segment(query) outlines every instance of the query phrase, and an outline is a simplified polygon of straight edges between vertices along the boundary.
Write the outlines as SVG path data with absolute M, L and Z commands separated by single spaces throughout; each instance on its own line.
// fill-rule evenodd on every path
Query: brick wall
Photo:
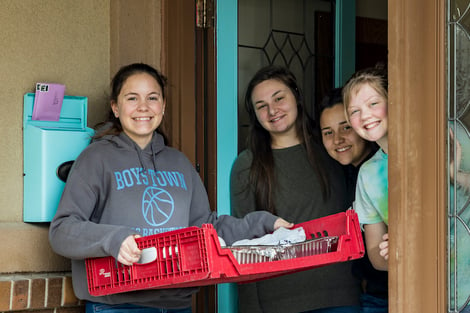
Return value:
M 0 275 L 0 312 L 6 312 L 10 311 L 21 312 L 25 312 L 34 311 L 36 313 L 46 312 L 51 313 L 84 313 L 84 303 L 75 297 L 72 286 L 72 280 L 70 274 L 45 274 L 33 273 L 35 274 L 11 275 Z

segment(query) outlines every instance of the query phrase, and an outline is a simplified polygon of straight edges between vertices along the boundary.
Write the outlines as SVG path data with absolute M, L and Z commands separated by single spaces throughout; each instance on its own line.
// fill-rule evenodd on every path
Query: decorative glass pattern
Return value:
M 265 56 L 267 64 L 281 64 L 290 67 L 295 63 L 298 62 L 300 67 L 305 70 L 310 60 L 314 55 L 314 53 L 310 47 L 303 33 L 297 33 L 273 29 L 270 33 L 264 45 L 260 47 L 240 44 L 238 48 L 245 48 L 259 50 Z
M 448 206 L 448 306 L 448 312 L 470 312 L 470 191 L 470 120 L 470 0 L 448 0 L 447 35 L 447 43 L 448 51 L 447 55 L 448 69 L 448 108 L 449 126 L 448 163 L 449 167 Z

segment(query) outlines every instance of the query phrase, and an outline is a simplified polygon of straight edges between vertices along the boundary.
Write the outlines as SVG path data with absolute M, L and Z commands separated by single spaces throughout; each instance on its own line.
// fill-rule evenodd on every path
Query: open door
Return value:
M 331 88 L 336 84 L 342 84 L 345 77 L 349 77 L 355 69 L 354 37 L 355 5 L 352 1 L 280 1 L 218 0 L 216 4 L 216 37 L 217 109 L 217 208 L 218 214 L 231 214 L 230 207 L 229 184 L 231 167 L 238 153 L 243 147 L 243 142 L 246 135 L 246 119 L 242 102 L 244 90 L 248 81 L 257 69 L 270 63 L 282 64 L 290 67 L 304 86 L 307 93 L 312 113 L 315 114 L 315 103 Z M 231 313 L 238 312 L 237 289 L 235 284 L 220 284 L 217 288 L 218 312 Z M 342 16 L 341 22 L 333 23 L 331 16 Z M 303 17 L 310 22 L 299 26 L 299 16 Z M 291 25 L 278 25 L 290 19 Z M 243 24 L 237 22 L 243 19 Z M 335 75 L 341 77 L 336 80 Z M 328 22 L 326 16 L 330 17 Z
M 215 70 L 215 34 L 213 1 L 209 0 L 202 1 L 186 0 L 177 1 L 171 0 L 162 0 L 162 7 L 163 42 L 162 51 L 162 68 L 168 79 L 168 90 L 166 116 L 168 122 L 165 126 L 169 136 L 170 144 L 184 153 L 190 160 L 198 171 L 205 185 L 212 210 L 216 210 L 216 183 L 217 179 L 216 162 L 217 158 L 216 147 L 216 120 L 215 89 L 216 85 Z M 193 312 L 200 312 L 211 313 L 216 311 L 215 286 L 202 287 L 193 300 Z

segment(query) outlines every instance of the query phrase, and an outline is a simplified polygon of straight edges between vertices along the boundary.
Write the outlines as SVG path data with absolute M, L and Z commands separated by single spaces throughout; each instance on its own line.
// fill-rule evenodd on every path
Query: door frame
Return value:
M 238 80 L 237 76 L 238 68 L 238 13 L 238 5 L 237 0 L 216 0 L 216 55 L 217 89 L 216 93 L 217 113 L 217 207 L 218 215 L 227 214 L 231 215 L 229 182 L 230 180 L 230 171 L 238 152 L 238 123 L 237 119 L 238 115 L 238 106 L 237 102 L 238 94 Z M 226 284 L 219 284 L 217 287 L 217 302 L 218 312 L 231 313 L 238 312 L 237 290 L 235 282 Z
M 390 312 L 447 312 L 446 223 L 447 202 L 446 197 L 447 184 L 445 172 L 446 168 L 446 113 L 445 24 L 446 1 L 434 0 L 396 0 L 388 2 L 389 91 L 389 228 L 390 238 L 389 281 L 389 304 Z
M 238 106 L 237 102 L 238 94 L 238 0 L 216 0 L 216 41 L 217 101 L 217 204 L 218 214 L 231 214 L 229 186 L 231 168 L 238 153 Z M 355 5 L 352 1 L 336 0 L 335 14 L 345 19 L 347 23 L 336 23 L 335 28 L 337 39 L 335 46 L 336 66 L 335 71 L 338 78 L 334 83 L 340 86 L 354 72 L 355 56 L 354 49 L 344 49 L 344 47 L 355 47 L 353 35 L 355 28 L 347 24 L 355 22 Z M 233 313 L 238 312 L 237 289 L 235 283 L 221 284 L 217 286 L 218 312 Z

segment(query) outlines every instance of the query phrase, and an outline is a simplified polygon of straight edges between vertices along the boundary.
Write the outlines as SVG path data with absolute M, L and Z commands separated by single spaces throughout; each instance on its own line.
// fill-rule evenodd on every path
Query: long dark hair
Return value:
M 276 214 L 276 210 L 273 195 L 276 184 L 274 169 L 274 159 L 271 145 L 272 141 L 270 134 L 258 121 L 252 101 L 252 92 L 257 85 L 267 80 L 276 80 L 286 85 L 294 95 L 297 105 L 298 115 L 295 124 L 295 129 L 302 143 L 306 149 L 309 162 L 318 176 L 321 184 L 324 199 L 328 197 L 330 192 L 326 172 L 320 165 L 322 162 L 316 147 L 320 147 L 315 124 L 313 120 L 306 111 L 301 90 L 293 73 L 287 68 L 274 65 L 270 65 L 259 70 L 254 76 L 249 83 L 245 95 L 245 108 L 248 113 L 250 120 L 250 129 L 247 141 L 247 147 L 252 153 L 253 158 L 249 175 L 250 185 L 255 186 L 255 192 L 256 210 L 265 210 Z
M 167 84 L 167 79 L 161 72 L 149 65 L 144 63 L 133 63 L 120 68 L 111 81 L 110 88 L 110 103 L 114 102 L 117 103 L 119 95 L 124 84 L 128 78 L 136 74 L 145 73 L 153 77 L 160 86 L 162 91 L 162 98 L 165 99 L 165 88 Z M 123 130 L 120 120 L 114 114 L 114 113 L 110 107 L 107 118 L 105 121 L 95 126 L 96 132 L 94 139 L 102 137 L 106 135 L 119 135 Z M 164 138 L 166 143 L 168 141 L 162 126 L 163 122 L 157 129 L 157 132 L 161 134 Z

